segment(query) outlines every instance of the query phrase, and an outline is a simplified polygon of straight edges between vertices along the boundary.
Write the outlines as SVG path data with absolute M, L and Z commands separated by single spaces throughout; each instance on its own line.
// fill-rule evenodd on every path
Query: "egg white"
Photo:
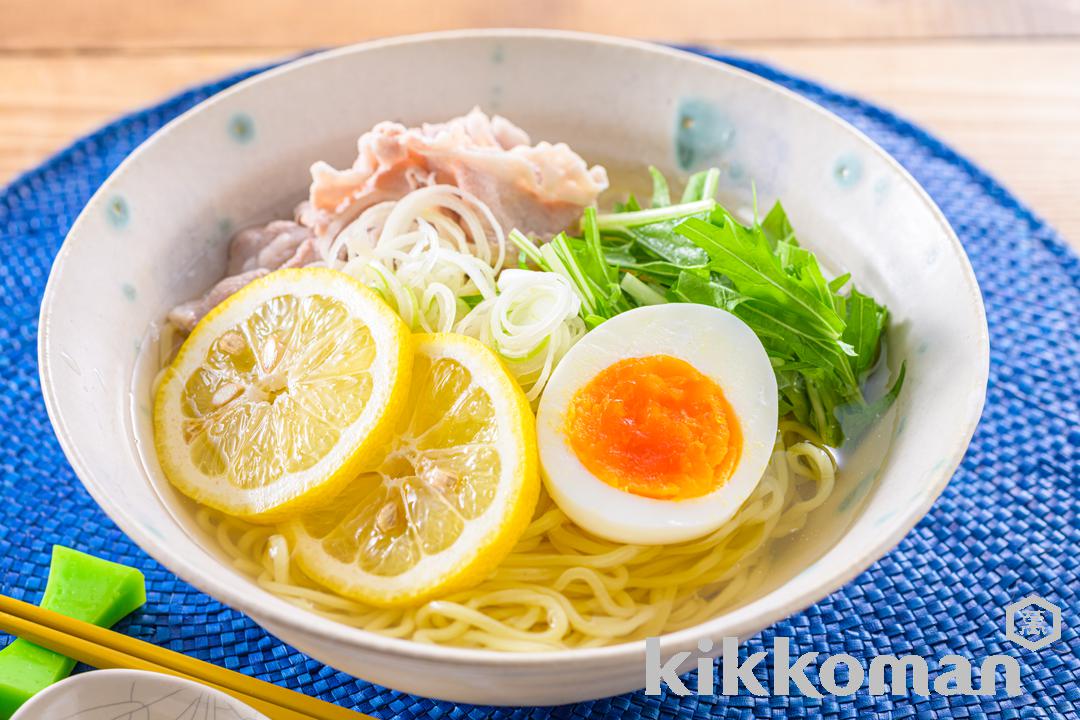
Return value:
M 634 544 L 666 544 L 689 540 L 708 534 L 729 520 L 758 484 L 768 464 L 777 433 L 777 384 L 767 354 L 753 331 L 734 315 L 714 307 L 692 304 L 667 304 L 636 308 L 612 318 L 587 334 L 566 354 L 551 377 L 540 402 L 537 418 L 538 448 L 545 486 L 559 507 L 579 526 L 610 541 Z M 575 394 L 605 368 L 623 359 L 662 354 L 682 359 L 720 386 L 742 430 L 743 446 L 738 464 L 726 482 L 711 494 L 684 500 L 663 500 L 639 496 L 608 485 L 585 468 L 571 446 L 564 430 L 567 411 Z

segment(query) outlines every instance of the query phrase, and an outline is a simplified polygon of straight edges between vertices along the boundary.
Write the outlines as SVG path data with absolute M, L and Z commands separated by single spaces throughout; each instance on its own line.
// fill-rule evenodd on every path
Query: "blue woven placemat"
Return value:
M 247 618 L 183 583 L 137 548 L 96 506 L 68 466 L 56 442 L 41 399 L 36 361 L 37 314 L 50 265 L 69 227 L 96 188 L 131 151 L 171 118 L 256 71 L 249 71 L 183 93 L 156 106 L 119 119 L 15 180 L 0 197 L 0 591 L 36 602 L 43 589 L 53 542 L 142 568 L 147 577 L 148 603 L 119 628 L 137 637 L 384 718 L 536 718 L 552 716 L 589 718 L 914 717 L 972 718 L 1080 717 L 1080 648 L 1077 607 L 1080 602 L 1080 502 L 1080 263 L 1052 230 L 997 183 L 937 139 L 886 111 L 752 61 L 714 56 L 784 85 L 846 118 L 902 162 L 944 210 L 969 254 L 987 303 L 992 353 L 989 392 L 983 418 L 961 468 L 926 518 L 892 552 L 835 595 L 768 630 L 744 647 L 743 655 L 772 647 L 774 635 L 792 638 L 791 652 L 848 653 L 867 662 L 875 655 L 915 653 L 933 659 L 952 652 L 972 659 L 1003 652 L 1020 661 L 1025 692 L 1017 697 L 923 696 L 870 696 L 865 688 L 851 697 L 776 696 L 648 697 L 640 693 L 559 708 L 495 709 L 439 703 L 374 686 L 328 668 L 274 639 Z M 1064 609 L 1064 638 L 1039 652 L 1023 649 L 1004 638 L 1004 606 L 1031 593 L 1038 594 Z M 762 666 L 759 679 L 772 683 Z

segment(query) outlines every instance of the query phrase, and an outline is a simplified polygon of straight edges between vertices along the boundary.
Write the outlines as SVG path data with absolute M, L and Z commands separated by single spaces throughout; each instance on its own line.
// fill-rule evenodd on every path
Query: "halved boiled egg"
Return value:
M 562 510 L 579 526 L 608 540 L 636 544 L 663 544 L 689 540 L 710 533 L 730 519 L 755 488 L 766 469 L 777 434 L 777 384 L 767 354 L 753 331 L 734 315 L 716 308 L 691 304 L 670 304 L 641 307 L 618 315 L 591 331 L 566 354 L 550 379 L 539 406 L 537 422 L 539 454 L 547 490 Z

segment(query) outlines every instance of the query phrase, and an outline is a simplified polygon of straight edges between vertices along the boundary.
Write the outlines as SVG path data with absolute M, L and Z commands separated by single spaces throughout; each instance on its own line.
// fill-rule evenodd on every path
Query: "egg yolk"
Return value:
M 592 474 L 613 487 L 639 496 L 670 500 L 688 499 L 708 494 L 725 483 L 737 465 L 743 446 L 738 420 L 719 386 L 684 360 L 663 354 L 620 360 L 601 371 L 573 395 L 566 419 L 565 432 L 577 457 Z

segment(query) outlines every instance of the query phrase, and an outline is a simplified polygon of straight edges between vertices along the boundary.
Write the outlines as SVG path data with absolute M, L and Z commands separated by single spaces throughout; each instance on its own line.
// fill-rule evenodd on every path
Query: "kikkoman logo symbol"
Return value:
M 814 666 L 820 653 L 816 651 L 804 653 L 791 660 L 789 637 L 774 637 L 771 658 L 772 687 L 767 689 L 753 671 L 770 654 L 765 651 L 754 652 L 740 662 L 738 640 L 730 637 L 723 638 L 720 659 L 712 659 L 713 642 L 708 637 L 697 642 L 702 655 L 696 658 L 697 695 L 715 695 L 714 664 L 720 663 L 722 681 L 720 693 L 733 696 L 744 689 L 757 696 L 790 695 L 792 683 L 804 696 L 820 698 L 826 693 L 843 696 L 855 694 L 869 680 L 869 694 L 917 695 L 993 695 L 997 693 L 999 672 L 1003 678 L 1005 691 L 1011 698 L 1023 694 L 1021 668 L 1015 657 L 1003 654 L 994 654 L 973 662 L 961 655 L 947 654 L 930 661 L 919 655 L 882 655 L 871 658 L 868 670 L 860 659 L 848 654 L 827 655 L 816 667 L 819 688 L 806 673 Z M 1030 650 L 1041 650 L 1062 636 L 1062 615 L 1059 607 L 1035 594 L 1005 606 L 1005 637 Z M 691 651 L 676 652 L 663 663 L 659 638 L 648 638 L 646 642 L 645 691 L 646 695 L 659 695 L 664 683 L 677 695 L 689 695 L 690 691 L 679 677 L 678 669 L 689 664 Z M 931 682 L 931 664 L 937 665 Z M 836 672 L 841 664 L 846 668 L 843 673 Z
M 1062 614 L 1059 607 L 1036 595 L 1030 595 L 1006 606 L 1006 637 L 1011 640 L 1030 650 L 1040 650 L 1062 637 Z

